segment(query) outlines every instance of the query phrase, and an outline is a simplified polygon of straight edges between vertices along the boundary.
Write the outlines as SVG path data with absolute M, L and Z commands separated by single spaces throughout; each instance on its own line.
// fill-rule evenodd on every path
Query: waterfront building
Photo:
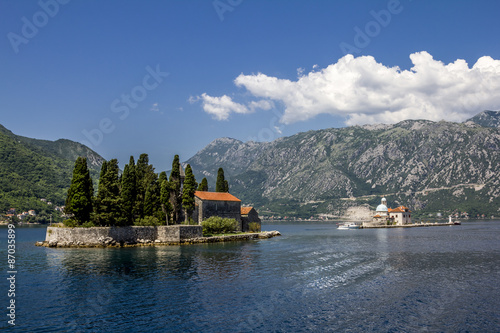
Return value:
M 208 218 L 214 216 L 218 216 L 224 218 L 231 218 L 237 220 L 237 231 L 248 231 L 248 224 L 251 222 L 258 222 L 260 225 L 260 219 L 256 210 L 252 207 L 241 207 L 241 200 L 229 193 L 224 192 L 195 191 L 195 209 L 192 216 L 194 221 L 199 224 Z
M 396 208 L 392 209 L 387 207 L 387 202 L 386 198 L 381 198 L 381 204 L 377 206 L 375 214 L 371 221 L 365 222 L 364 221 L 363 225 L 371 226 L 380 225 L 400 225 L 411 224 L 411 212 L 408 208 L 404 206 L 400 206 Z
M 232 218 L 236 220 L 238 224 L 237 230 L 242 231 L 241 216 L 241 200 L 229 193 L 221 192 L 195 191 L 195 209 L 193 215 L 193 220 L 201 224 L 202 221 L 212 216 L 218 216 L 224 218 Z
M 241 207 L 242 230 L 249 230 L 249 224 L 252 223 L 258 223 L 260 230 L 261 221 L 256 210 L 252 207 Z
M 388 211 L 390 217 L 394 222 L 394 224 L 399 225 L 411 224 L 411 212 L 407 207 L 403 206 L 399 206 L 399 207 L 393 209 L 389 208 Z

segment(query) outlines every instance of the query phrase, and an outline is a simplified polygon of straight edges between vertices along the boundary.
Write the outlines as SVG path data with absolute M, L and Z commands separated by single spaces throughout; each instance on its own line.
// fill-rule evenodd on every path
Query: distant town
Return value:
M 50 201 L 44 198 L 41 198 L 40 201 L 46 204 L 47 208 L 38 212 L 34 209 L 30 209 L 22 212 L 17 210 L 17 208 L 13 207 L 7 210 L 7 211 L 0 215 L 0 224 L 15 223 L 38 224 L 47 224 L 55 221 L 55 220 L 59 221 L 68 217 L 64 212 L 64 206 L 59 206 L 55 205 Z

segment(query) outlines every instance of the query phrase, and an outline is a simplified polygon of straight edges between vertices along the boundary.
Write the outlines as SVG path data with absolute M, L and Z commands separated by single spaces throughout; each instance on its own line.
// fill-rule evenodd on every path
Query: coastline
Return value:
M 188 245 L 195 244 L 201 244 L 223 242 L 243 241 L 261 239 L 267 239 L 282 235 L 279 231 L 273 230 L 275 231 L 266 231 L 254 233 L 250 233 L 231 235 L 187 238 L 176 241 L 167 241 L 138 239 L 137 241 L 122 241 L 120 242 L 109 238 L 101 238 L 98 242 L 66 241 L 48 240 L 35 242 L 35 246 L 58 248 L 112 248 L 133 247 L 156 246 Z
M 364 226 L 362 225 L 358 228 L 363 229 L 384 228 L 404 228 L 423 227 L 444 226 L 453 226 L 458 224 L 446 222 L 448 223 L 440 223 L 434 222 L 436 223 L 421 223 L 415 224 L 395 225 L 376 225 L 370 226 L 366 225 Z

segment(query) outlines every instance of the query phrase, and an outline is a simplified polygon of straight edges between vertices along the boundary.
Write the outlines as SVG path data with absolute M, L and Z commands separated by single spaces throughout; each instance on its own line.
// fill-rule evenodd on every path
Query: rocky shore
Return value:
M 266 239 L 282 235 L 279 231 L 263 231 L 265 232 L 238 234 L 232 235 L 205 237 L 199 237 L 184 239 L 172 242 L 163 242 L 159 240 L 141 239 L 137 239 L 137 241 L 131 241 L 119 242 L 111 237 L 100 237 L 94 242 L 72 241 L 59 241 L 55 240 L 45 241 L 40 241 L 35 243 L 36 246 L 66 248 L 71 248 L 122 247 L 158 246 L 194 244 L 225 242 L 240 241 L 260 239 Z

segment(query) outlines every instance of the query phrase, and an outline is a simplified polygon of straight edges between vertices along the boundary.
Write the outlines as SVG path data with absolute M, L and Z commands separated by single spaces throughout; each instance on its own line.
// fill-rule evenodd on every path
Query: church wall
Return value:
M 218 201 L 202 200 L 195 196 L 195 201 L 198 207 L 197 210 L 197 220 L 199 224 L 204 220 L 212 216 L 218 216 L 224 218 L 230 218 L 235 219 L 238 223 L 237 230 L 242 231 L 241 209 L 241 202 L 237 201 Z
M 242 224 L 242 231 L 246 232 L 247 231 L 249 230 L 249 223 L 253 223 L 251 222 L 258 223 L 260 226 L 261 224 L 261 220 L 258 215 L 257 211 L 254 209 L 253 209 L 247 214 L 249 215 L 245 215 L 241 216 Z

